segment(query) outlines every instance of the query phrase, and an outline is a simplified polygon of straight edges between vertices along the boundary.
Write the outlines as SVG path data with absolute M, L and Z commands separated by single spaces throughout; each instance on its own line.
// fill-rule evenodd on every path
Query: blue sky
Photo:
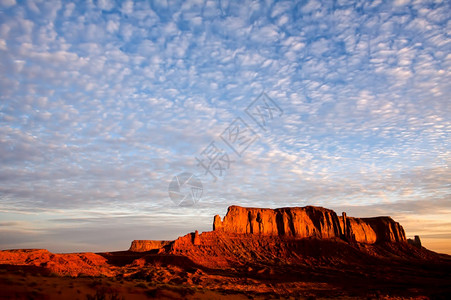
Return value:
M 210 230 L 214 214 L 224 215 L 229 205 L 272 207 L 319 205 L 357 216 L 390 215 L 402 223 L 409 237 L 419 233 L 426 247 L 451 254 L 450 138 L 451 124 L 451 6 L 449 1 L 151 1 L 31 1 L 0 0 L 0 232 L 0 248 L 47 248 L 52 251 L 98 251 L 127 249 L 132 239 L 171 239 L 194 230 Z M 239 157 L 230 151 L 231 164 L 216 181 L 201 170 L 196 161 L 211 142 L 227 150 L 220 136 L 239 117 L 259 136 Z M 174 175 L 183 172 L 196 173 L 204 186 L 203 197 L 194 207 L 179 207 L 168 197 L 168 186 Z M 263 92 L 282 109 L 264 132 L 244 111 Z

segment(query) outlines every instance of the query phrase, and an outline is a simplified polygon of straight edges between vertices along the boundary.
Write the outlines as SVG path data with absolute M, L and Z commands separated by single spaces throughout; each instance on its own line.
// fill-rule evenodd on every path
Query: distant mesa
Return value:
M 160 249 L 168 245 L 169 245 L 174 241 L 170 241 L 150 240 L 134 240 L 131 245 L 129 251 L 138 252 L 145 252 Z

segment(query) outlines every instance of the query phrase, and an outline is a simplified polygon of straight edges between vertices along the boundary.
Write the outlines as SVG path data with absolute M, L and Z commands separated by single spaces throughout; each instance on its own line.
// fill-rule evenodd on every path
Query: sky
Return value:
M 43 248 L 58 252 L 126 250 L 134 239 L 174 239 L 191 231 L 211 231 L 214 214 L 224 215 L 230 205 L 272 208 L 313 205 L 326 207 L 358 217 L 389 215 L 404 226 L 407 237 L 420 236 L 425 247 L 451 255 L 451 37 L 451 1 L 314 1 L 208 1 L 111 1 L 0 0 L 0 249 L 25 248 Z M 178 189 L 177 178 L 191 177 L 198 186 L 196 204 L 172 199 L 167 191 Z M 194 191 L 182 179 L 180 195 Z

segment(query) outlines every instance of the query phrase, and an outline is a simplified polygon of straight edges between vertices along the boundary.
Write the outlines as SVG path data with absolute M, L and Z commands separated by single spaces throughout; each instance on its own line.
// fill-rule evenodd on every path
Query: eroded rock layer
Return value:
M 138 252 L 144 252 L 153 250 L 160 249 L 172 243 L 172 241 L 168 241 L 148 240 L 133 240 L 129 251 Z
M 389 217 L 361 218 L 357 218 L 347 217 L 345 213 L 340 217 L 332 210 L 319 207 L 310 206 L 304 207 L 291 207 L 274 209 L 256 208 L 248 208 L 236 206 L 230 206 L 223 221 L 219 215 L 214 216 L 213 230 L 231 233 L 246 234 L 255 234 L 270 235 L 300 238 L 316 237 L 321 239 L 342 238 L 353 241 L 370 244 L 378 242 L 402 242 L 406 241 L 405 233 L 401 225 Z

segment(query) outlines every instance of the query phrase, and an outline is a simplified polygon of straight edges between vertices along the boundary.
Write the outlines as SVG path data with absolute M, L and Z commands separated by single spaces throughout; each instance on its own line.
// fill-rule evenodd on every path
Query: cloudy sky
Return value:
M 229 205 L 272 207 L 319 205 L 355 216 L 390 215 L 404 226 L 408 237 L 419 234 L 425 246 L 437 251 L 451 253 L 451 104 L 451 5 L 449 1 L 223 1 L 123 1 L 101 0 L 96 1 L 0 0 L 0 249 L 19 248 L 46 248 L 56 252 L 123 250 L 135 239 L 172 239 L 189 232 L 211 230 L 213 215 L 224 215 Z M 174 176 L 183 172 L 193 173 L 203 185 L 202 197 L 194 206 L 179 206 L 168 196 L 168 187 Z

